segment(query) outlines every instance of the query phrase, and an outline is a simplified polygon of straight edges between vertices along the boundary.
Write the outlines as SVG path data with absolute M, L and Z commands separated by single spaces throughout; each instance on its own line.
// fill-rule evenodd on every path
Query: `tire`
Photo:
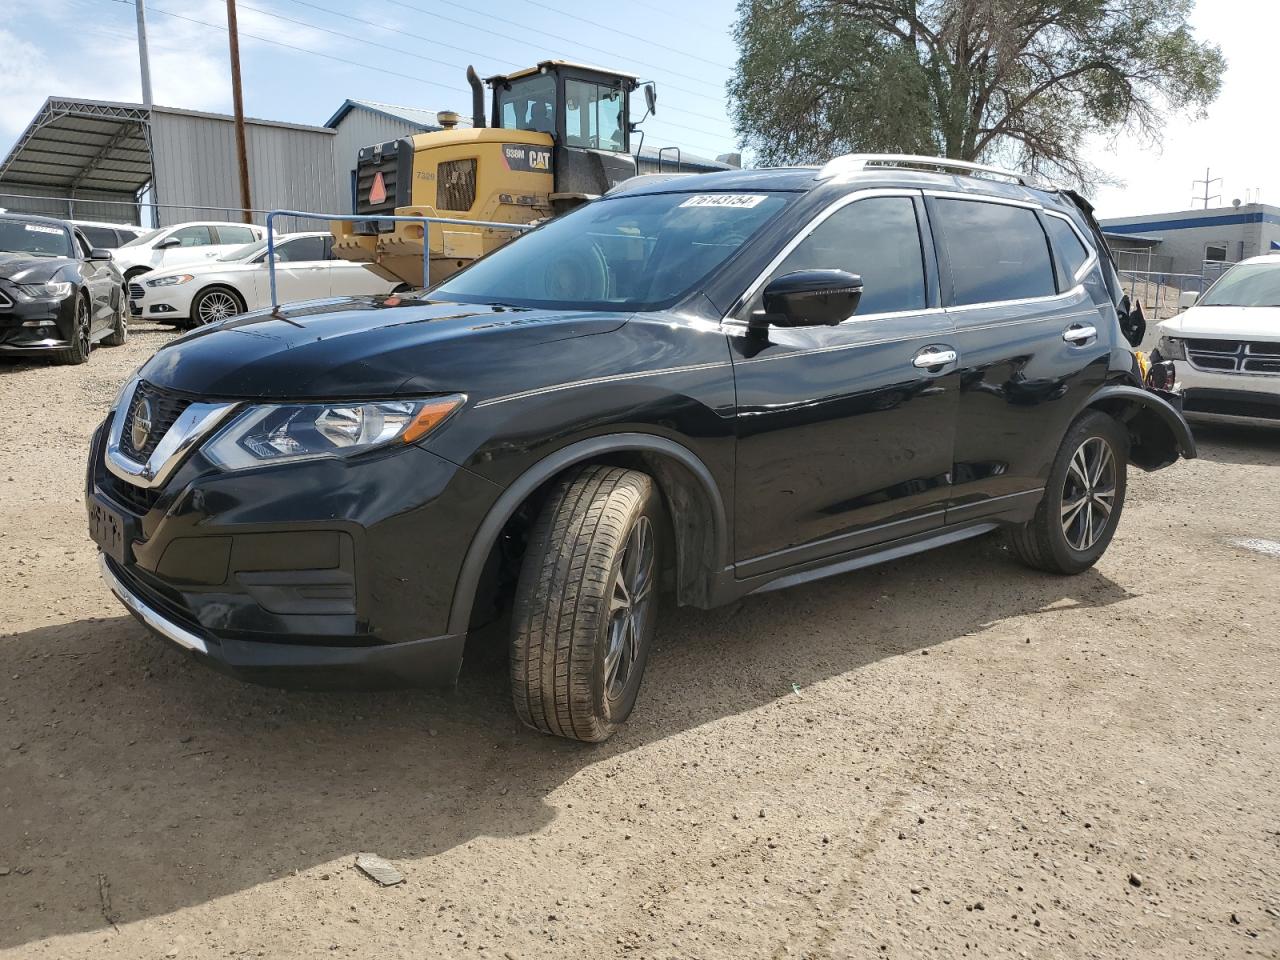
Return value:
M 661 568 L 662 505 L 654 482 L 645 473 L 597 464 L 573 472 L 556 485 L 532 528 L 516 591 L 510 657 L 514 709 L 524 723 L 542 732 L 587 742 L 603 742 L 630 714 L 636 699 L 656 628 L 658 575 Z
M 193 300 L 190 309 L 189 327 L 203 326 L 245 312 L 246 306 L 244 299 L 235 291 L 227 287 L 216 286 L 203 289 Z
M 120 292 L 120 297 L 113 323 L 112 332 L 103 339 L 104 345 L 112 347 L 122 346 L 126 344 L 129 336 L 128 321 L 127 296 L 123 288 Z
M 1011 547 L 1020 560 L 1032 568 L 1071 576 L 1092 567 L 1106 550 L 1116 531 L 1124 506 L 1129 437 L 1123 426 L 1109 415 L 1091 410 L 1077 419 L 1068 430 L 1053 463 L 1043 498 L 1032 521 L 1010 532 Z
M 53 357 L 54 363 L 60 365 L 75 365 L 87 362 L 91 348 L 91 310 L 87 295 L 80 294 L 77 299 L 75 322 L 70 346 L 55 353 Z

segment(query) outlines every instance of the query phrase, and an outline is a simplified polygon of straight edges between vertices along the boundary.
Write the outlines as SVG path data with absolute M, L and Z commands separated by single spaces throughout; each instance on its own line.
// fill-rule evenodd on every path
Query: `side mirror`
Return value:
M 103 248 L 92 248 L 89 252 L 87 259 L 90 261 L 112 261 L 113 255 L 109 249 Z
M 837 325 L 856 313 L 863 290 L 862 277 L 841 270 L 827 269 L 815 269 L 794 272 L 775 278 L 765 287 L 763 295 L 764 315 L 752 318 L 751 326 L 798 326 Z
M 656 114 L 656 90 L 654 84 L 650 83 L 644 86 L 644 96 L 648 114 Z
M 1180 311 L 1188 309 L 1196 304 L 1200 298 L 1200 294 L 1193 290 L 1187 290 L 1181 292 L 1178 299 L 1178 307 Z
M 154 249 L 167 249 L 179 246 L 181 245 L 181 241 L 175 237 L 168 237 L 156 244 Z

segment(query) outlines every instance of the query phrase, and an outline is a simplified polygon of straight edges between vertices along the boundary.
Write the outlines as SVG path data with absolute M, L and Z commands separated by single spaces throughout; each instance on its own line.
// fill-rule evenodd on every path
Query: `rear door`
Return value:
M 276 280 L 277 294 L 280 304 L 330 296 L 330 264 L 324 259 L 325 247 L 323 236 L 303 236 L 292 238 L 286 237 L 276 244 Z M 269 279 L 265 263 L 257 279 L 258 285 L 261 289 L 261 304 L 270 304 Z
M 949 525 L 1015 509 L 1032 509 L 1039 500 L 1049 467 L 1070 421 L 1090 393 L 1104 382 L 1111 345 L 1097 299 L 1110 305 L 1105 295 L 1092 288 L 1101 284 L 1096 255 L 1069 221 L 1049 216 L 1037 203 L 996 197 L 926 192 L 932 227 L 938 242 L 944 296 L 961 360 L 952 496 L 947 515 Z M 1070 256 L 1056 256 L 1048 234 L 1064 230 L 1079 246 Z
M 738 576 L 749 577 L 930 530 L 943 524 L 959 378 L 954 361 L 930 366 L 924 358 L 951 349 L 951 322 L 939 305 L 936 268 L 919 190 L 873 190 L 842 198 L 802 231 L 792 247 L 755 284 L 731 334 L 738 404 L 735 546 Z M 808 268 L 837 268 L 863 276 L 864 294 L 856 313 L 838 326 L 771 328 L 762 333 L 746 330 L 745 319 L 760 306 L 760 290 L 773 277 Z

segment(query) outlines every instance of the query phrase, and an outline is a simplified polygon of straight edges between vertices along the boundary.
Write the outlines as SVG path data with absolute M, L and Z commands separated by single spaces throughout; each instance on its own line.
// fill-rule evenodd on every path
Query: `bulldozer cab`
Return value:
M 636 174 L 636 162 L 631 153 L 631 128 L 629 94 L 639 85 L 637 76 L 554 59 L 508 75 L 490 77 L 485 81 L 492 91 L 492 125 L 497 128 L 547 134 L 551 139 L 550 154 L 535 147 L 509 149 L 505 158 L 511 170 L 545 169 L 554 175 L 552 202 L 559 211 L 606 192 L 611 186 Z

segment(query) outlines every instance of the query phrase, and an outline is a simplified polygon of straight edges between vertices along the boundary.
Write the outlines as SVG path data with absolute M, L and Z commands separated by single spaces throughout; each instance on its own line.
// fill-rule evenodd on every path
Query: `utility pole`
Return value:
M 1205 209 L 1209 209 L 1209 204 L 1211 200 L 1221 200 L 1221 194 L 1210 196 L 1209 189 L 1213 183 L 1222 183 L 1222 178 L 1210 178 L 1210 169 L 1206 167 L 1206 177 L 1202 180 L 1197 180 L 1193 181 L 1193 190 L 1201 184 L 1204 184 L 1204 194 L 1202 198 L 1198 197 L 1193 197 L 1193 204 L 1198 199 L 1202 200 Z
M 135 0 L 136 16 L 143 105 L 150 110 L 153 105 L 148 46 L 146 30 L 145 7 L 144 0 Z
M 242 218 L 245 223 L 252 223 L 252 206 L 246 140 L 240 68 L 237 22 L 235 0 L 227 0 L 227 10 L 234 116 L 239 172 Z

